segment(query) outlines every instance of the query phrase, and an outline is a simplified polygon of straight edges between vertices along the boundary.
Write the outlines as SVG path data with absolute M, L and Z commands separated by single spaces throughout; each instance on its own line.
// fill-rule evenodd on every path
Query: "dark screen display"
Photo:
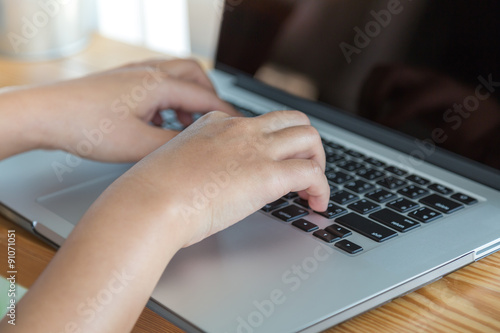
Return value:
M 224 12 L 216 61 L 251 75 L 266 83 L 307 99 L 323 102 L 423 140 L 431 140 L 436 145 L 500 170 L 500 1 L 486 0 L 371 0 L 227 0 Z

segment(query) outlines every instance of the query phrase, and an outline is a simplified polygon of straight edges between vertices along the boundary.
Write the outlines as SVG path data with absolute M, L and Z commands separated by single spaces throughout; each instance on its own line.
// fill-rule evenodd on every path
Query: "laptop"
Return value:
M 326 174 L 331 186 L 331 200 L 328 212 L 316 213 L 293 192 L 271 203 L 239 223 L 195 245 L 180 251 L 172 260 L 152 294 L 148 307 L 188 332 L 319 332 L 418 288 L 500 249 L 500 127 L 499 123 L 500 37 L 499 3 L 495 1 L 374 1 L 348 0 L 326 1 L 241 0 L 225 2 L 214 70 L 210 74 L 220 95 L 248 116 L 284 109 L 297 109 L 307 113 L 322 136 L 327 160 Z M 0 162 L 0 197 L 2 213 L 57 247 L 61 245 L 90 204 L 112 182 L 131 166 L 85 161 L 63 152 L 31 151 Z M 178 126 L 171 112 L 165 110 L 164 117 L 167 126 Z

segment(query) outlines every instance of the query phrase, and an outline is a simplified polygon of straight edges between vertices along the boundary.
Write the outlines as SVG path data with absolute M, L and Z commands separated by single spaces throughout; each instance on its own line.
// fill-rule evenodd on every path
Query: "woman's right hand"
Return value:
M 182 230 L 183 239 L 181 246 L 191 245 L 241 220 L 266 204 L 279 198 L 290 191 L 298 191 L 301 197 L 308 200 L 312 210 L 325 211 L 329 198 L 329 187 L 324 173 L 325 158 L 319 134 L 311 125 L 306 115 L 296 111 L 279 111 L 253 118 L 231 117 L 221 111 L 207 114 L 176 137 L 141 161 L 109 188 L 92 209 L 123 212 L 123 207 L 137 207 L 142 217 L 152 214 L 157 218 L 168 215 L 171 222 L 172 210 L 165 207 L 174 207 L 177 224 L 176 230 Z M 137 199 L 140 195 L 139 206 Z

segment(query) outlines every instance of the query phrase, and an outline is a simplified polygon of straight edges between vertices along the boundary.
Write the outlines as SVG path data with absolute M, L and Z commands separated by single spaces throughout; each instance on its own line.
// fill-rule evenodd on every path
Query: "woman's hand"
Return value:
M 139 196 L 148 205 L 136 209 L 144 213 L 162 217 L 165 213 L 172 214 L 172 210 L 165 210 L 165 206 L 175 207 L 177 230 L 183 230 L 184 237 L 183 246 L 192 244 L 225 228 L 291 191 L 300 191 L 301 196 L 309 201 L 311 208 L 324 212 L 329 198 L 329 187 L 324 174 L 325 158 L 320 137 L 304 114 L 294 111 L 274 112 L 254 118 L 231 117 L 221 112 L 207 114 L 166 145 L 149 155 L 112 186 L 100 200 L 99 209 L 124 211 L 118 207 L 127 201 L 132 206 Z
M 232 115 L 237 115 L 236 111 L 228 104 L 219 99 L 207 76 L 196 62 L 189 60 L 153 60 L 145 62 L 132 64 L 108 71 L 73 80 L 47 85 L 21 88 L 3 93 L 0 97 L 2 108 L 11 110 L 16 121 L 11 122 L 10 126 L 24 119 L 22 126 L 16 133 L 31 143 L 23 145 L 21 151 L 36 148 L 65 150 L 74 154 L 91 159 L 114 162 L 130 162 L 137 161 L 175 136 L 178 132 L 154 127 L 150 122 L 157 126 L 161 125 L 160 110 L 174 109 L 183 124 L 188 125 L 191 121 L 191 113 L 196 112 L 204 113 L 216 110 L 220 110 Z M 16 153 L 16 151 L 0 153 L 0 158 Z
M 18 312 L 26 314 L 12 327 L 3 321 L 0 326 L 6 332 L 61 332 L 71 327 L 72 331 L 93 332 L 129 332 L 138 318 L 167 264 L 177 251 L 233 224 L 270 202 L 291 191 L 298 191 L 314 210 L 325 211 L 329 197 L 329 187 L 324 173 L 325 159 L 320 137 L 305 115 L 299 112 L 274 112 L 254 118 L 231 117 L 219 111 L 207 114 L 169 142 L 142 160 L 110 186 L 89 209 L 41 276 L 18 305 Z M 99 311 L 95 310 L 88 303 L 115 281 L 117 274 L 126 277 L 126 285 L 105 304 L 99 304 Z M 48 298 L 52 306 L 43 306 Z

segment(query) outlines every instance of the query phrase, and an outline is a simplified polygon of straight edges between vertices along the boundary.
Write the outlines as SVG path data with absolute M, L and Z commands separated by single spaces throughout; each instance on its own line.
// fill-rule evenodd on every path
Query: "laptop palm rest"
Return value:
M 116 173 L 114 174 L 108 175 L 86 182 L 37 198 L 37 202 L 44 207 L 73 224 L 74 226 L 81 218 L 92 204 L 107 187 L 119 177 L 122 173 Z

